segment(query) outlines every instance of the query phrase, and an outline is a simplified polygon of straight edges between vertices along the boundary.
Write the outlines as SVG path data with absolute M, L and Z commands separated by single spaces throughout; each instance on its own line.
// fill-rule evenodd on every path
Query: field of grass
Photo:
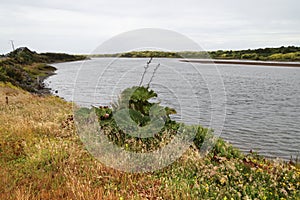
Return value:
M 282 162 L 277 160 L 268 160 L 255 154 L 245 155 L 238 153 L 228 144 L 219 139 L 212 152 L 203 157 L 198 152 L 195 147 L 191 147 L 181 158 L 171 165 L 158 171 L 149 173 L 125 173 L 106 167 L 90 155 L 81 142 L 75 131 L 72 113 L 72 105 L 57 97 L 51 96 L 40 96 L 31 94 L 10 84 L 0 83 L 0 199 L 132 199 L 276 199 L 300 199 L 300 171 L 299 166 Z

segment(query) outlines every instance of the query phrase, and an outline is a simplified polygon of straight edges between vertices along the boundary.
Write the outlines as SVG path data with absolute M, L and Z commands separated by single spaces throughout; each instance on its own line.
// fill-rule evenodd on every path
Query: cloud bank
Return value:
M 46 0 L 36 1 L 9 0 L 1 2 L 0 13 L 0 36 L 1 53 L 8 53 L 11 49 L 9 40 L 14 40 L 15 46 L 27 46 L 39 52 L 52 51 L 74 53 L 90 53 L 99 45 L 111 37 L 126 31 L 142 28 L 160 28 L 176 31 L 187 36 L 196 42 L 206 50 L 227 49 L 244 49 L 271 46 L 294 45 L 300 46 L 300 12 L 298 12 L 300 1 L 294 0 L 281 1 L 277 0 L 265 0 L 239 1 L 235 0 L 221 1 L 214 0 L 208 1 L 193 0 L 181 1 L 166 1 L 150 0 L 146 1 L 136 0 L 118 1 L 114 0 L 108 1 L 91 0 L 81 1 L 74 1 L 68 0 L 62 1 L 54 0 L 50 1 Z

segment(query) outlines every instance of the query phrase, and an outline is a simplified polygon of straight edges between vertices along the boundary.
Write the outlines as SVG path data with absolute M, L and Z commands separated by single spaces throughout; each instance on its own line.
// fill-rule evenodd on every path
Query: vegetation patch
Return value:
M 45 53 L 39 54 L 30 50 L 26 47 L 22 47 L 17 49 L 14 51 L 7 54 L 5 58 L 0 60 L 0 81 L 5 82 L 9 82 L 30 92 L 39 93 L 46 93 L 49 91 L 44 88 L 43 80 L 47 77 L 53 74 L 56 68 L 49 66 L 48 63 L 69 61 L 82 60 L 87 58 L 85 56 L 81 56 L 64 54 L 52 53 Z
M 170 115 L 175 113 L 175 110 L 149 101 L 158 94 L 146 87 L 135 87 L 124 90 L 119 100 L 112 108 L 106 107 L 79 110 L 79 115 L 85 115 L 92 110 L 96 112 L 99 125 L 105 132 L 110 141 L 122 147 L 128 151 L 142 152 L 146 151 L 150 152 L 166 144 L 180 131 L 180 127 L 187 129 L 186 140 L 191 141 L 191 145 L 185 153 L 173 163 L 166 167 L 155 172 L 141 173 L 124 173 L 108 167 L 95 159 L 87 150 L 76 133 L 72 105 L 57 97 L 36 95 L 28 92 L 32 87 L 30 80 L 48 70 L 48 66 L 35 61 L 30 64 L 30 59 L 36 59 L 34 55 L 22 56 L 23 64 L 13 58 L 1 59 L 0 104 L 0 199 L 167 199 L 300 199 L 300 167 L 298 162 L 285 162 L 278 160 L 270 160 L 253 153 L 246 155 L 221 139 L 216 139 L 213 135 L 213 131 L 198 125 L 188 126 L 171 120 Z M 131 120 L 141 128 L 150 125 L 152 115 L 165 119 L 161 130 L 156 132 L 153 137 L 139 139 L 129 135 L 118 127 L 115 118 L 118 112 L 123 109 L 128 109 Z M 212 150 L 205 154 L 200 153 L 205 137 L 214 144 Z M 189 132 L 195 133 L 192 142 Z
M 209 52 L 201 51 L 188 51 L 174 52 L 152 51 L 135 51 L 123 53 L 111 54 L 105 54 L 91 55 L 91 57 L 155 57 L 178 58 L 188 58 L 211 59 L 226 59 L 249 60 L 272 61 L 300 61 L 300 47 L 290 46 L 286 47 L 282 47 L 276 48 L 265 48 L 242 50 L 229 50 L 207 51 Z
M 88 153 L 75 131 L 72 115 L 72 105 L 56 97 L 50 96 L 41 97 L 29 93 L 10 84 L 0 83 L 0 97 L 7 95 L 10 103 L 7 105 L 4 98 L 0 98 L 0 199 L 7 199 L 183 199 L 263 199 L 298 199 L 300 194 L 300 170 L 295 165 L 275 160 L 268 160 L 255 154 L 244 155 L 221 139 L 217 140 L 215 148 L 205 156 L 200 155 L 197 146 L 202 143 L 201 137 L 195 139 L 194 144 L 177 161 L 165 168 L 155 172 L 136 174 L 120 172 L 107 167 L 96 160 Z M 99 122 L 103 125 L 112 123 L 107 119 L 103 119 Z M 198 132 L 205 133 L 204 128 Z

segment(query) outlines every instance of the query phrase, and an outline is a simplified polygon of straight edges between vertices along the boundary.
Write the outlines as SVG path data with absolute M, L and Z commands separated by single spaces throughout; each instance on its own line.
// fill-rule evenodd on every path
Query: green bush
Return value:
M 100 127 L 110 140 L 115 144 L 125 148 L 127 150 L 138 152 L 142 151 L 144 152 L 155 150 L 167 144 L 176 136 L 180 136 L 184 140 L 194 143 L 196 147 L 200 150 L 205 139 L 212 139 L 213 137 L 210 129 L 197 125 L 187 125 L 171 120 L 170 115 L 177 113 L 174 109 L 167 107 L 163 107 L 156 103 L 150 103 L 149 100 L 154 97 L 158 97 L 156 93 L 148 88 L 135 86 L 135 87 L 125 89 L 120 95 L 120 97 L 117 102 L 113 105 L 112 109 L 106 106 L 97 108 L 94 108 L 99 121 Z M 127 133 L 127 131 L 135 131 L 130 124 L 127 126 L 126 121 L 134 121 L 134 125 L 140 127 L 150 126 L 150 128 L 145 130 L 152 132 L 153 137 L 135 137 Z M 163 127 L 158 132 L 154 126 L 152 131 L 150 124 L 151 122 L 150 111 L 152 109 L 152 115 L 156 115 L 164 119 Z M 225 148 L 225 150 L 229 150 L 228 157 L 232 156 L 236 156 L 235 150 L 229 148 L 218 140 L 218 146 L 215 153 L 225 153 L 220 148 Z M 125 121 L 125 126 L 120 127 L 116 120 L 119 117 Z M 122 111 L 124 109 L 127 111 L 120 117 L 118 112 Z M 213 145 L 215 143 L 208 143 Z M 219 147 L 221 143 L 221 147 Z

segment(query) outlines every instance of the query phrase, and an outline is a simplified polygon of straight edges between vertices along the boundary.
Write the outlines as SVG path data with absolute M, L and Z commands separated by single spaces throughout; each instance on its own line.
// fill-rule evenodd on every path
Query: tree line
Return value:
M 134 51 L 121 53 L 109 54 L 101 54 L 89 55 L 92 57 L 127 57 L 131 58 L 154 57 L 177 58 L 193 58 L 206 59 L 210 58 L 215 59 L 226 59 L 249 60 L 259 60 L 264 61 L 268 60 L 277 61 L 300 61 L 300 47 L 290 46 L 286 47 L 282 46 L 277 48 L 261 48 L 257 49 L 237 50 L 227 50 L 207 51 L 209 52 L 201 51 L 183 51 L 177 52 L 155 51 Z

